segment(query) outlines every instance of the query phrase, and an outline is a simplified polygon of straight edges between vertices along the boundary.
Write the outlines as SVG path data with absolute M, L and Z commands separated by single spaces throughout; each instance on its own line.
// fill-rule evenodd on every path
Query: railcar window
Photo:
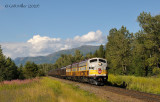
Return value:
M 97 59 L 93 59 L 89 61 L 91 62 L 89 63 L 96 62 L 97 62 Z
M 102 59 L 99 59 L 99 63 L 100 62 L 106 63 L 106 61 Z
M 79 63 L 79 67 L 86 66 L 86 62 L 82 63 Z
M 73 68 L 72 71 L 76 71 L 76 68 Z
M 86 67 L 80 67 L 80 71 L 86 70 Z

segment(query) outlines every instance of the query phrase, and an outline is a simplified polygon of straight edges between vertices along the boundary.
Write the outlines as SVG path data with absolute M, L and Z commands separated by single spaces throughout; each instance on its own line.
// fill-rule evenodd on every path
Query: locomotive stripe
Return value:
M 100 75 L 98 72 L 98 70 L 90 70 L 89 72 L 89 76 L 91 74 L 99 74 Z M 102 73 L 100 74 L 107 74 L 107 71 L 106 70 L 102 70 Z

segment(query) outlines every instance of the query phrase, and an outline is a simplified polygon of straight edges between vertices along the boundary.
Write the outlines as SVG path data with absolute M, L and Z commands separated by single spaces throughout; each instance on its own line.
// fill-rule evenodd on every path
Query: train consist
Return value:
M 84 61 L 80 61 L 82 62 L 72 64 L 62 68 L 58 68 L 50 71 L 48 74 L 50 76 L 58 77 L 71 80 L 82 82 L 86 82 L 97 85 L 102 85 L 107 82 L 108 77 L 107 62 L 105 59 L 99 58 L 92 58 Z

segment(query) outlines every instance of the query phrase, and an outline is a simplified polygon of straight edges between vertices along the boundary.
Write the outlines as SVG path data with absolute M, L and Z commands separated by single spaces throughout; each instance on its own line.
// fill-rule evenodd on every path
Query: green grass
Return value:
M 115 84 L 121 86 L 125 81 L 125 83 L 127 86 L 126 88 L 128 89 L 135 90 L 143 92 L 151 93 L 156 94 L 160 94 L 160 78 L 144 77 L 127 76 L 117 75 L 109 74 L 109 76 L 107 77 L 109 77 L 108 81 L 113 84 Z
M 0 100 L 3 102 L 103 102 L 105 101 L 101 99 L 95 96 L 95 95 L 81 89 L 77 86 L 76 86 L 69 84 L 62 83 L 58 81 L 51 79 L 47 77 L 43 77 L 43 78 L 28 83 L 20 84 L 0 84 Z

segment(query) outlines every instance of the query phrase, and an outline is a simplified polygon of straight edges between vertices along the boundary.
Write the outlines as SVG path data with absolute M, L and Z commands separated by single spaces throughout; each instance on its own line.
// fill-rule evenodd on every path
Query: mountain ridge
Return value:
M 99 46 L 88 45 L 85 45 L 75 48 L 65 50 L 61 50 L 47 55 L 46 56 L 42 56 L 28 57 L 18 57 L 15 59 L 14 60 L 15 64 L 18 65 L 22 64 L 24 65 L 27 61 L 31 61 L 37 64 L 50 63 L 54 63 L 61 55 L 62 54 L 71 54 L 73 55 L 75 51 L 76 50 L 80 50 L 80 51 L 83 55 L 87 55 L 85 54 L 92 52 L 90 53 L 94 53 L 98 48 L 99 50 Z

